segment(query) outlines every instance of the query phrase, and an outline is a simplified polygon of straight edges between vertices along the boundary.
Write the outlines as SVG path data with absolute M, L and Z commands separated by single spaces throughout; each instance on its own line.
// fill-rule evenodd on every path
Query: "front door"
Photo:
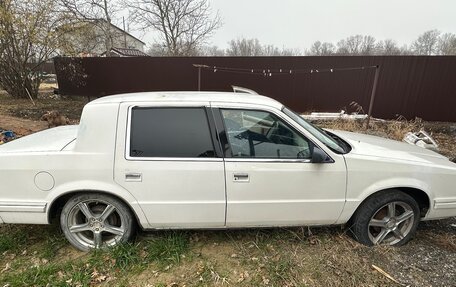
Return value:
M 215 131 L 214 124 L 207 119 L 211 111 L 203 106 L 209 103 L 194 103 L 191 108 L 182 103 L 173 103 L 163 106 L 144 105 L 139 103 L 138 105 L 122 104 L 119 113 L 119 125 L 127 123 L 127 131 L 123 135 L 121 128 L 119 133 L 116 153 L 115 174 L 115 181 L 133 194 L 147 217 L 148 224 L 143 224 L 145 228 L 180 228 L 223 227 L 225 223 L 225 191 L 224 164 L 218 147 L 214 145 Z
M 311 163 L 312 150 L 318 146 L 311 141 L 284 115 L 278 111 L 256 110 L 246 108 L 216 109 L 218 117 L 217 125 L 219 129 L 223 129 L 227 146 L 224 147 L 225 157 L 227 200 L 227 216 L 226 223 L 227 227 L 252 226 L 285 226 L 311 224 L 328 224 L 335 223 L 341 213 L 345 202 L 346 172 L 343 156 L 332 155 L 326 163 Z

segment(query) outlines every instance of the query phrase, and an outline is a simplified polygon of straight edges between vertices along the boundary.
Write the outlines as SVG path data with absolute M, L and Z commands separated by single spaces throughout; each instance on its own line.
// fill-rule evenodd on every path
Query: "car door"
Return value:
M 119 133 L 117 139 L 117 143 L 115 167 L 115 181 L 134 195 L 147 218 L 148 223 L 143 223 L 144 228 L 188 228 L 223 227 L 225 223 L 225 190 L 224 165 L 218 143 L 214 145 L 215 129 L 213 122 L 209 120 L 211 111 L 205 107 L 209 103 L 183 103 L 169 102 L 171 103 L 147 104 L 141 103 L 135 104 L 125 103 L 120 105 L 119 116 Z M 126 124 L 125 131 L 121 128 Z
M 223 105 L 214 104 L 217 126 L 219 130 L 225 156 L 227 200 L 227 214 L 226 223 L 227 227 L 252 226 L 284 226 L 308 224 L 334 224 L 341 213 L 345 202 L 346 180 L 346 169 L 343 156 L 333 155 L 323 163 L 312 163 L 311 159 L 313 150 L 320 147 L 306 136 L 292 120 L 278 110 L 253 108 L 239 106 L 230 108 Z

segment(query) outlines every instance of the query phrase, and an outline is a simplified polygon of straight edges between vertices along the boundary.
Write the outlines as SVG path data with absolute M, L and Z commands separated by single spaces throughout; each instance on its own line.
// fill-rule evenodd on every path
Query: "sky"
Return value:
M 308 0 L 209 0 L 214 12 L 218 11 L 224 24 L 213 36 L 210 44 L 225 48 L 231 39 L 242 38 L 258 38 L 262 44 L 272 44 L 281 48 L 289 48 L 303 50 L 310 47 L 317 40 L 336 43 L 341 39 L 358 34 L 374 36 L 377 40 L 392 39 L 397 41 L 399 45 L 409 44 L 419 36 L 422 32 L 433 29 L 437 29 L 444 33 L 447 32 L 456 33 L 456 0 Z M 148 33 L 140 37 L 148 43 L 153 42 L 154 33 Z

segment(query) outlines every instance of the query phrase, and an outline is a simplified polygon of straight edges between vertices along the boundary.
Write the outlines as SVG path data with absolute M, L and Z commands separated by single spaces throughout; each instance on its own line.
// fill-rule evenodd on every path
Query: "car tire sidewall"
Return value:
M 111 196 L 104 194 L 96 193 L 91 194 L 82 194 L 76 195 L 70 198 L 64 206 L 61 213 L 60 218 L 60 226 L 65 236 L 72 246 L 80 250 L 86 252 L 91 250 L 91 248 L 82 244 L 78 242 L 70 231 L 67 223 L 69 214 L 72 209 L 78 204 L 82 202 L 89 201 L 99 201 L 108 203 L 114 206 L 117 212 L 121 218 L 123 226 L 125 231 L 123 235 L 120 240 L 118 240 L 117 244 L 130 240 L 134 233 L 135 226 L 135 222 L 132 214 L 130 210 L 124 203 L 117 199 Z
M 414 213 L 414 219 L 412 227 L 409 233 L 401 240 L 393 245 L 391 246 L 402 246 L 412 239 L 418 226 L 420 219 L 420 211 L 418 203 L 409 195 L 399 190 L 390 190 L 381 193 L 375 194 L 362 203 L 356 212 L 351 222 L 350 231 L 354 238 L 361 243 L 368 246 L 372 246 L 374 245 L 369 236 L 369 223 L 371 219 L 380 208 L 385 205 L 392 202 L 402 202 L 408 204 L 412 209 Z

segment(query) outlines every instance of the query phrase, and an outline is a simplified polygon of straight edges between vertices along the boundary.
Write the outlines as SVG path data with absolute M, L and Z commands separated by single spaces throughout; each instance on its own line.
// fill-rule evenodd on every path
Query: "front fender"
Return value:
M 429 198 L 433 198 L 432 190 L 429 184 L 425 182 L 415 178 L 399 177 L 393 177 L 376 181 L 368 185 L 364 186 L 350 185 L 350 182 L 347 188 L 347 193 L 346 202 L 343 211 L 336 224 L 343 224 L 347 222 L 352 216 L 357 209 L 365 199 L 374 194 L 385 190 L 405 188 L 411 188 L 420 190 L 426 193 Z M 432 204 L 430 204 L 430 209 L 432 209 Z

